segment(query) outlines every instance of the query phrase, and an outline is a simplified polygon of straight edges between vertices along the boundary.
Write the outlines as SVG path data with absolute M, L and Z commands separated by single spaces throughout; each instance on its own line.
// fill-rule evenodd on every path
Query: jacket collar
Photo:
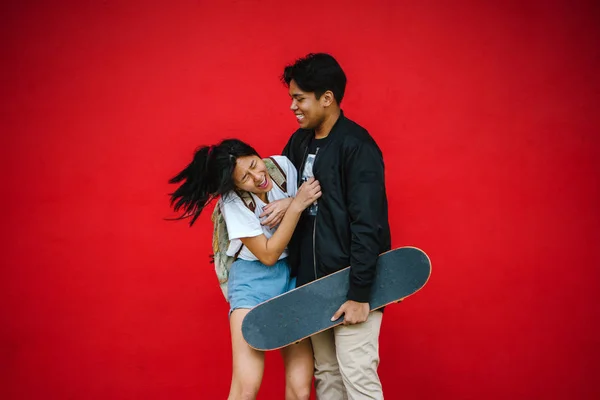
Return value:
M 341 121 L 345 119 L 344 115 L 343 110 L 340 109 L 340 114 L 338 118 L 332 127 L 327 137 L 332 138 L 337 135 L 340 129 L 340 125 L 342 125 Z M 312 132 L 314 136 L 314 129 Z

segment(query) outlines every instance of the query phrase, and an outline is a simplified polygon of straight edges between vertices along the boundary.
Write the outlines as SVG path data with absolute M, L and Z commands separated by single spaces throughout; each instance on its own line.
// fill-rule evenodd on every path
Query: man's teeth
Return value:
M 304 116 L 299 114 L 296 114 L 297 119 L 300 120 L 304 118 Z

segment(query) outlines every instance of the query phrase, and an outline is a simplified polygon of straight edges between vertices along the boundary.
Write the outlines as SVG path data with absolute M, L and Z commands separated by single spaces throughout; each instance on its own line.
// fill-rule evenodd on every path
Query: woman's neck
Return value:
M 255 195 L 266 204 L 270 203 L 269 202 L 268 197 L 268 193 L 260 193 Z

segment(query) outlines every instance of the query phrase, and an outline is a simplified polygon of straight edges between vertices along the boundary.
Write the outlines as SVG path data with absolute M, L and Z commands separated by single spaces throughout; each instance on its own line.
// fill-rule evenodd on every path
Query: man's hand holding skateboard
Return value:
M 351 300 L 348 300 L 337 310 L 331 319 L 331 321 L 335 321 L 344 315 L 344 320 L 343 325 L 352 325 L 361 323 L 365 322 L 368 318 L 370 310 L 370 307 L 368 302 L 363 303 Z

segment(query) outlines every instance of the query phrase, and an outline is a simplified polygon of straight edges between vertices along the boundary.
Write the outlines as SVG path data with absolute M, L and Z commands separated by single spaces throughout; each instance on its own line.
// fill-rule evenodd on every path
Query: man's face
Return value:
M 235 167 L 233 173 L 234 182 L 237 188 L 246 191 L 254 193 L 258 195 L 269 192 L 272 187 L 272 183 L 267 171 L 265 163 L 258 157 L 254 155 L 250 156 L 245 156 L 237 158 Z
M 300 127 L 304 129 L 315 129 L 325 121 L 325 108 L 323 104 L 321 104 L 324 96 L 321 96 L 321 99 L 317 100 L 314 92 L 305 92 L 300 89 L 294 80 L 291 80 L 289 87 L 289 94 L 292 100 L 290 108 L 294 113 Z

